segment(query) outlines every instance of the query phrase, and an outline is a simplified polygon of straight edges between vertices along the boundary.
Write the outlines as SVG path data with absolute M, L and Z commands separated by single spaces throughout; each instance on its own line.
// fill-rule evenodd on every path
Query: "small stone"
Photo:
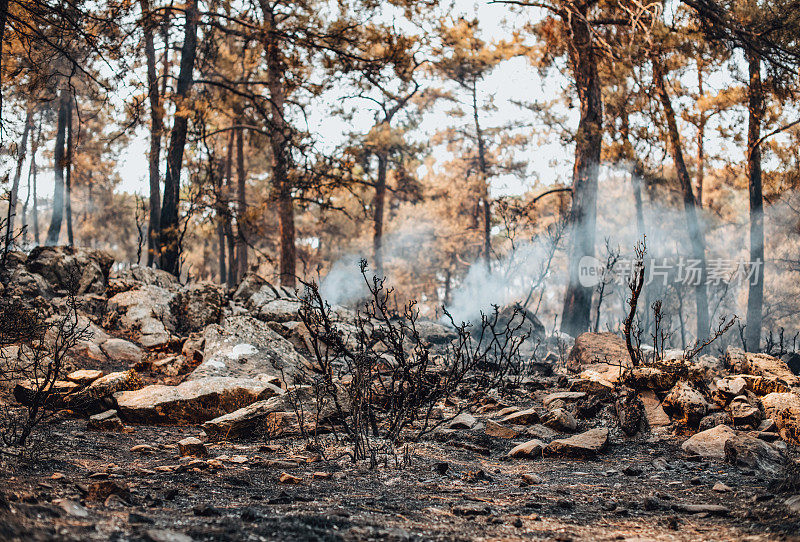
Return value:
M 313 473 L 313 477 L 314 479 L 323 480 L 332 478 L 332 473 L 326 472 L 318 471 Z
M 196 516 L 205 517 L 209 517 L 220 516 L 221 514 L 220 510 L 210 505 L 206 504 L 201 504 L 193 506 L 193 512 Z
M 86 385 L 90 384 L 94 381 L 103 376 L 103 371 L 90 369 L 81 369 L 69 373 L 66 377 L 67 380 L 81 385 Z
M 113 480 L 105 480 L 93 483 L 88 486 L 87 499 L 99 502 L 107 502 L 110 496 L 116 496 L 125 501 L 130 502 L 130 491 L 124 482 Z
M 533 439 L 513 448 L 508 454 L 509 457 L 516 458 L 534 458 L 541 457 L 544 446 L 543 442 L 537 439 Z
M 484 426 L 484 431 L 486 435 L 499 438 L 505 438 L 507 439 L 516 438 L 520 435 L 520 431 L 512 427 L 505 426 L 491 420 L 486 420 Z
M 444 475 L 448 472 L 449 468 L 449 463 L 445 462 L 438 462 L 434 465 L 434 469 L 439 475 Z
M 151 542 L 193 542 L 193 538 L 185 534 L 176 531 L 163 529 L 151 529 L 144 532 L 145 539 Z
M 181 457 L 185 457 L 189 456 L 194 457 L 208 457 L 208 452 L 204 443 L 195 437 L 187 437 L 178 442 L 179 453 Z
M 577 428 L 577 422 L 573 415 L 567 410 L 560 408 L 556 408 L 549 411 L 545 416 L 543 422 L 544 425 L 557 431 L 568 432 L 574 432 Z
M 591 429 L 585 432 L 566 439 L 561 439 L 555 440 L 546 445 L 543 451 L 544 456 L 580 457 L 581 458 L 594 456 L 604 449 L 608 441 L 608 429 L 604 428 L 600 429 Z
M 530 425 L 538 423 L 540 418 L 538 412 L 532 408 L 511 413 L 500 420 L 500 423 L 514 425 L 514 424 L 521 425 Z
M 66 513 L 71 516 L 81 518 L 87 518 L 89 515 L 89 511 L 84 507 L 78 503 L 74 501 L 67 499 L 58 499 L 52 502 L 57 505 Z
M 524 473 L 521 477 L 522 481 L 524 485 L 536 485 L 542 483 L 541 477 L 533 473 Z
M 476 418 L 467 412 L 462 412 L 451 420 L 448 425 L 449 428 L 454 429 L 458 429 L 467 430 L 471 429 L 475 426 L 477 422 Z
M 302 484 L 302 478 L 292 475 L 285 472 L 280 475 L 279 480 L 278 480 L 280 484 L 289 485 L 297 485 Z
M 677 503 L 672 506 L 674 510 L 687 513 L 694 514 L 723 515 L 728 515 L 730 511 L 727 507 L 721 505 L 707 504 L 681 504 Z
M 56 472 L 51 475 L 50 479 L 55 480 L 62 480 L 65 478 L 64 474 L 59 472 Z
M 144 455 L 148 454 L 152 454 L 156 452 L 156 448 L 150 445 L 146 444 L 139 444 L 141 445 L 136 445 L 130 448 L 130 452 L 135 453 L 139 453 Z
M 117 410 L 109 410 L 104 412 L 90 416 L 87 426 L 88 429 L 99 431 L 106 431 L 123 432 L 127 429 L 117 414 Z
M 733 491 L 731 487 L 721 482 L 716 482 L 712 488 L 713 491 L 719 492 L 721 493 Z

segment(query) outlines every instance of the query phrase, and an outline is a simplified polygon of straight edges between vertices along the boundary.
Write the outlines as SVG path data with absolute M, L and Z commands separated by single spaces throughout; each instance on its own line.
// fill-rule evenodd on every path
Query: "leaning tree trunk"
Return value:
M 27 113 L 18 152 L 17 161 L 8 204 L 4 249 L 4 254 L 7 254 L 10 249 L 14 234 L 14 228 L 16 211 L 22 167 L 25 160 L 28 136 L 31 129 L 33 112 L 30 108 Z M 22 222 L 24 225 L 24 212 Z
M 388 163 L 388 153 L 384 150 L 378 151 L 378 167 L 373 204 L 373 254 L 375 262 L 375 268 L 377 276 L 382 276 L 384 263 L 383 256 L 383 236 L 384 214 L 386 195 L 386 186 Z
M 703 340 L 709 332 L 709 314 L 706 281 L 707 271 L 705 253 L 705 243 L 704 234 L 697 215 L 697 204 L 695 199 L 690 176 L 685 163 L 674 111 L 665 83 L 663 69 L 660 59 L 654 53 L 651 57 L 653 69 L 653 78 L 657 94 L 661 102 L 667 122 L 669 145 L 682 192 L 688 232 L 692 251 L 692 257 L 699 265 L 699 276 L 695 285 L 695 296 L 697 316 L 697 340 Z
M 60 93 L 56 136 L 54 152 L 54 185 L 53 206 L 50 225 L 47 234 L 46 245 L 51 246 L 58 244 L 63 219 L 64 205 L 64 183 L 65 141 L 68 110 L 70 106 L 69 90 L 62 89 Z
M 291 184 L 289 178 L 289 157 L 288 150 L 290 129 L 284 117 L 285 111 L 286 90 L 284 86 L 284 76 L 279 41 L 275 27 L 275 17 L 271 7 L 265 0 L 260 1 L 267 28 L 264 37 L 265 58 L 267 67 L 267 85 L 270 97 L 270 115 L 269 140 L 272 153 L 271 163 L 274 199 L 278 206 L 278 211 L 280 242 L 280 281 L 282 286 L 294 289 L 296 272 L 296 258 L 294 208 Z
M 764 265 L 764 226 L 763 205 L 760 132 L 764 114 L 764 99 L 760 73 L 761 63 L 760 56 L 756 51 L 748 50 L 749 79 L 748 92 L 749 102 L 747 164 L 750 210 L 750 262 L 754 267 L 755 275 L 749 282 L 745 337 L 747 349 L 755 352 L 759 351 L 762 325 Z
M 74 244 L 72 213 L 72 169 L 74 150 L 72 119 L 72 103 L 70 99 L 69 107 L 67 111 L 67 138 L 66 147 L 67 145 L 65 168 L 66 177 L 65 186 L 65 206 L 66 222 L 68 241 L 68 245 L 73 246 Z
M 572 204 L 569 216 L 569 225 L 571 232 L 571 244 L 569 250 L 569 279 L 563 307 L 561 330 L 569 335 L 576 336 L 589 328 L 593 287 L 580 284 L 580 267 L 582 259 L 594 256 L 599 163 L 602 143 L 602 102 L 596 59 L 590 31 L 586 22 L 588 6 L 583 4 L 569 20 L 571 39 L 569 46 L 570 56 L 580 103 L 580 120 L 576 136 L 575 158 L 573 171 Z
M 236 249 L 236 258 L 238 269 L 238 277 L 240 281 L 247 272 L 248 264 L 247 260 L 248 256 L 246 238 L 246 177 L 244 159 L 243 136 L 243 131 L 240 127 L 236 132 L 237 162 L 237 226 Z
M 163 202 L 160 219 L 159 249 L 162 257 L 161 267 L 176 276 L 180 274 L 179 257 L 180 259 L 179 205 L 180 177 L 184 150 L 188 127 L 189 104 L 188 97 L 193 81 L 192 74 L 196 56 L 198 11 L 197 0 L 187 0 L 185 8 L 185 19 L 184 39 L 181 51 L 181 60 L 175 95 L 176 101 L 176 111 L 171 132 L 167 160 Z
M 154 41 L 154 22 L 151 11 L 150 0 L 140 0 L 142 15 L 145 19 L 143 25 L 149 99 L 150 107 L 150 146 L 148 156 L 149 182 L 149 211 L 147 266 L 152 266 L 157 262 L 156 251 L 160 220 L 161 209 L 160 178 L 159 164 L 163 126 L 163 114 L 156 67 L 156 57 Z

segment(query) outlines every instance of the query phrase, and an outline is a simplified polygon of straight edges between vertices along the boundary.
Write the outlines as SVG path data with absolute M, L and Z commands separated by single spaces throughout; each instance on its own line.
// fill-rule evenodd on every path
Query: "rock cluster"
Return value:
M 300 317 L 301 302 L 293 292 L 275 286 L 255 275 L 247 275 L 234 293 L 208 282 L 183 285 L 163 271 L 134 267 L 111 274 L 112 260 L 106 253 L 53 246 L 12 257 L 3 272 L 5 293 L 56 314 L 68 290 L 76 292 L 87 336 L 70 354 L 74 370 L 55 383 L 48 408 L 68 410 L 88 417 L 91 430 L 126 431 L 134 424 L 198 424 L 207 441 L 239 439 L 264 434 L 274 437 L 300 434 L 303 429 L 323 430 L 330 416 L 319 411 L 305 419 L 298 411 L 314 409 L 313 398 L 302 386 L 302 376 L 316 371 L 312 340 Z M 603 453 L 609 444 L 648 432 L 689 436 L 682 446 L 685 453 L 774 473 L 779 469 L 786 443 L 800 444 L 800 381 L 791 366 L 779 358 L 729 348 L 722 359 L 707 355 L 685 361 L 681 352 L 670 352 L 657 364 L 633 367 L 623 339 L 612 333 L 584 333 L 575 339 L 547 338 L 534 315 L 523 312 L 527 332 L 546 345 L 565 340 L 570 348 L 564 370 L 554 353 L 528 360 L 537 368 L 529 376 L 509 375 L 508 384 L 516 391 L 510 400 L 479 390 L 477 405 L 442 404 L 431 415 L 439 436 L 452 439 L 461 432 L 478 433 L 498 441 L 512 460 L 552 457 L 591 458 Z M 435 351 L 457 337 L 453 329 L 438 322 L 419 320 L 416 331 Z M 13 394 L 22 405 L 32 403 L 38 382 L 19 382 Z M 182 455 L 203 455 L 203 442 L 192 440 L 179 443 Z M 354 329 L 349 310 L 334 308 L 335 317 L 344 329 Z M 344 379 L 335 383 L 338 391 L 350 384 Z M 499 316 L 508 318 L 515 312 L 504 309 Z

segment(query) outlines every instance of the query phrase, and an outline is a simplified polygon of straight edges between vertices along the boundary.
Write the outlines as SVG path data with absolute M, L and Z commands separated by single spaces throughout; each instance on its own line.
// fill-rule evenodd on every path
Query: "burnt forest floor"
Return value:
M 775 493 L 764 475 L 720 462 L 696 461 L 682 453 L 674 436 L 612 442 L 605 453 L 592 460 L 507 460 L 510 441 L 473 437 L 464 431 L 444 442 L 431 440 L 411 445 L 405 455 L 379 457 L 379 468 L 355 465 L 346 457 L 324 459 L 309 451 L 301 438 L 267 442 L 208 444 L 209 458 L 198 460 L 178 457 L 177 440 L 200 433 L 196 427 L 132 426 L 130 433 L 89 432 L 85 420 L 61 419 L 48 423 L 25 458 L 3 458 L 0 469 L 0 540 L 152 540 L 157 541 L 300 540 L 800 540 L 800 518 L 789 515 L 783 501 L 787 496 Z M 723 515 L 680 512 L 680 504 L 724 505 L 730 511 Z M 301 479 L 299 485 L 278 483 L 283 472 Z M 120 486 L 131 492 L 106 498 L 102 491 Z M 711 488 L 719 481 L 732 489 L 721 493 Z

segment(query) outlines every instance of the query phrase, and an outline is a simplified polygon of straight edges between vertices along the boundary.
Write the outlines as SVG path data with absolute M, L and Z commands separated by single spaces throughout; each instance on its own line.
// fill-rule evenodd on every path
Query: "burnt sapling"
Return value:
M 507 374 L 520 368 L 519 348 L 525 336 L 517 332 L 522 323 L 519 319 L 500 320 L 497 308 L 492 316 L 483 316 L 476 329 L 466 323 L 457 326 L 445 310 L 455 331 L 455 339 L 437 349 L 424 339 L 418 326 L 419 313 L 413 300 L 399 309 L 391 308 L 392 289 L 385 286 L 385 279 L 370 275 L 366 261 L 361 260 L 360 271 L 369 292 L 369 299 L 345 322 L 322 297 L 316 284 L 306 283 L 299 316 L 310 334 L 310 349 L 315 362 L 314 369 L 304 369 L 302 378 L 296 382 L 308 386 L 316 414 L 316 427 L 321 422 L 328 422 L 342 430 L 352 444 L 352 456 L 355 461 L 373 456 L 372 446 L 380 439 L 396 444 L 407 438 L 417 439 L 469 408 L 478 395 L 499 387 Z M 437 411 L 445 403 L 458 405 L 451 416 L 440 416 Z M 456 399 L 464 396 L 472 397 L 463 402 Z

